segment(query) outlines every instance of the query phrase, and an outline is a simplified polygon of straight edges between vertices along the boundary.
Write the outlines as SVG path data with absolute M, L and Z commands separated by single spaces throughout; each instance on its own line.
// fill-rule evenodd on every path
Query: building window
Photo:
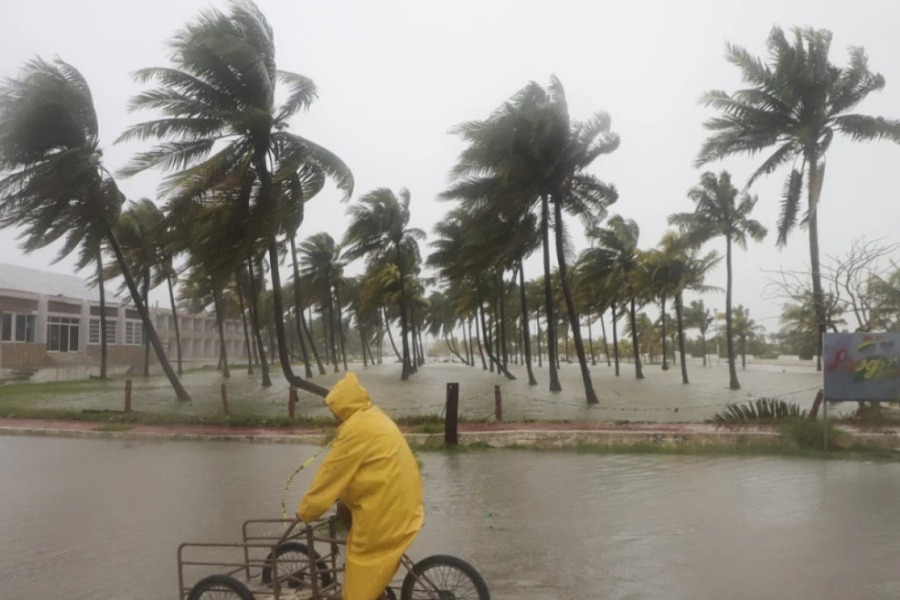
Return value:
M 88 343 L 94 345 L 99 345 L 100 343 L 101 320 L 98 318 L 91 318 L 89 326 L 89 336 Z M 114 318 L 107 318 L 106 323 L 106 340 L 107 344 L 115 344 L 116 342 L 117 324 Z
M 48 316 L 47 335 L 47 347 L 48 351 L 57 352 L 73 352 L 78 351 L 79 327 L 79 319 L 70 317 Z
M 143 324 L 139 321 L 125 321 L 125 332 L 124 343 L 130 345 L 142 345 L 144 340 L 143 335 Z
M 36 315 L 23 315 L 11 313 L 3 313 L 0 322 L 0 340 L 8 342 L 35 342 L 36 320 Z

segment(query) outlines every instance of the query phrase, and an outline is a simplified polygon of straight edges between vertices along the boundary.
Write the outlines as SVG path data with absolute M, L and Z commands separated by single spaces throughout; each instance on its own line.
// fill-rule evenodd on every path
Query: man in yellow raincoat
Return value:
M 348 508 L 352 516 L 352 526 L 349 534 L 343 593 L 344 600 L 377 600 L 399 568 L 400 558 L 415 538 L 423 523 L 423 485 L 416 460 L 399 428 L 382 410 L 373 405 L 367 392 L 359 383 L 354 373 L 349 373 L 330 390 L 324 402 L 341 422 L 336 439 L 314 478 L 310 488 L 299 504 L 296 516 L 305 522 L 317 519 L 339 500 Z

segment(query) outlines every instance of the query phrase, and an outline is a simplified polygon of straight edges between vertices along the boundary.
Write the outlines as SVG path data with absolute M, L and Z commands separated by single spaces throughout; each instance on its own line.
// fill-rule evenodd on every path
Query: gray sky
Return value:
M 701 92 L 717 88 L 730 92 L 741 86 L 738 71 L 722 58 L 727 40 L 763 57 L 770 27 L 812 26 L 833 31 L 831 62 L 845 66 L 847 46 L 864 46 L 872 69 L 885 75 L 888 85 L 857 108 L 862 113 L 900 118 L 900 39 L 896 34 L 900 4 L 894 0 L 703 0 L 611 2 L 560 0 L 554 2 L 473 0 L 437 3 L 418 0 L 257 0 L 275 30 L 278 68 L 310 76 L 318 86 L 319 98 L 310 111 L 295 118 L 292 129 L 335 151 L 354 170 L 357 197 L 380 186 L 412 191 L 412 222 L 430 234 L 434 224 L 450 207 L 434 199 L 446 186 L 446 176 L 463 146 L 447 131 L 462 121 L 483 118 L 531 79 L 544 85 L 554 73 L 564 85 L 573 119 L 588 119 L 596 110 L 609 113 L 622 144 L 614 154 L 598 159 L 591 172 L 616 185 L 620 196 L 612 211 L 639 222 L 642 248 L 655 247 L 666 228 L 666 215 L 694 208 L 685 193 L 700 177 L 692 162 L 706 133 L 701 123 L 713 113 L 697 103 Z M 93 89 L 107 165 L 116 170 L 143 144 L 112 145 L 124 128 L 151 115 L 126 113 L 126 101 L 139 90 L 129 75 L 141 67 L 168 65 L 167 39 L 202 8 L 226 4 L 207 0 L 156 0 L 150 3 L 115 0 L 9 0 L 0 21 L 0 76 L 14 76 L 27 59 L 58 56 L 80 69 Z M 845 254 L 854 238 L 897 240 L 898 217 L 893 180 L 900 161 L 900 146 L 887 142 L 859 144 L 837 139 L 829 152 L 820 219 L 822 257 Z M 767 271 L 808 269 L 808 244 L 805 230 L 796 230 L 785 249 L 776 249 L 772 232 L 764 242 L 736 252 L 735 303 L 750 307 L 752 317 L 770 332 L 778 330 L 779 303 L 766 298 Z M 327 189 L 309 204 L 300 238 L 326 229 L 339 240 L 347 220 L 337 192 Z M 0 231 L 0 261 L 71 273 L 69 260 L 50 267 L 54 249 L 23 257 L 12 231 Z M 753 215 L 774 233 L 784 171 L 754 185 L 760 200 Z M 119 182 L 130 199 L 155 198 L 158 172 Z M 740 158 L 712 165 L 712 170 L 728 169 L 740 187 L 761 159 Z M 724 309 L 724 294 L 707 295 L 707 304 Z M 723 269 L 710 277 L 709 284 L 725 286 Z M 525 275 L 540 275 L 536 262 Z M 724 243 L 712 242 L 708 247 L 724 251 Z

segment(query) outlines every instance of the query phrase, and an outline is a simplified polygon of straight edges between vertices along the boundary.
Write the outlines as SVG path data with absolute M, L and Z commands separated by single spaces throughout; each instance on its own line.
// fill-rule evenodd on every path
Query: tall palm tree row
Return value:
M 169 363 L 117 236 L 115 227 L 124 198 L 113 179 L 103 165 L 97 117 L 88 83 L 77 69 L 60 59 L 50 62 L 36 58 L 26 64 L 20 77 L 6 79 L 0 85 L 0 227 L 21 227 L 24 250 L 28 252 L 62 240 L 59 257 L 66 256 L 82 245 L 86 253 L 96 254 L 100 238 L 110 246 L 161 367 L 171 384 L 179 400 L 190 400 L 189 396 Z
M 598 113 L 585 122 L 570 122 L 564 89 L 558 79 L 553 76 L 546 89 L 533 82 L 522 88 L 485 120 L 465 123 L 453 130 L 468 144 L 451 173 L 454 184 L 444 196 L 466 198 L 470 201 L 490 204 L 510 224 L 518 222 L 523 214 L 537 211 L 543 252 L 545 310 L 547 314 L 548 359 L 551 391 L 561 390 L 556 369 L 557 338 L 553 318 L 553 294 L 550 285 L 550 247 L 549 232 L 553 229 L 561 286 L 579 360 L 587 402 L 592 405 L 598 401 L 590 376 L 582 339 L 578 312 L 575 307 L 564 246 L 566 237 L 563 213 L 570 213 L 579 217 L 591 227 L 604 217 L 607 209 L 617 198 L 616 189 L 585 171 L 597 157 L 617 149 L 618 137 L 610 131 L 610 119 L 605 113 Z
M 851 112 L 868 95 L 883 88 L 886 83 L 882 75 L 870 71 L 866 54 L 862 48 L 851 48 L 849 65 L 843 68 L 833 65 L 828 56 L 832 39 L 831 31 L 795 27 L 788 36 L 780 27 L 774 27 L 768 37 L 769 62 L 764 62 L 741 47 L 729 43 L 724 56 L 739 69 L 747 87 L 730 94 L 720 90 L 709 91 L 703 97 L 704 103 L 722 113 L 704 123 L 711 132 L 696 160 L 698 167 L 738 153 L 751 155 L 774 149 L 750 177 L 748 184 L 787 165 L 791 165 L 785 184 L 777 233 L 777 245 L 783 245 L 798 222 L 808 229 L 813 301 L 818 327 L 817 367 L 821 371 L 821 337 L 827 327 L 826 309 L 821 277 L 818 215 L 825 171 L 825 157 L 837 132 L 855 141 L 886 139 L 900 143 L 900 120 L 875 117 Z M 806 193 L 806 210 L 799 219 L 803 189 Z

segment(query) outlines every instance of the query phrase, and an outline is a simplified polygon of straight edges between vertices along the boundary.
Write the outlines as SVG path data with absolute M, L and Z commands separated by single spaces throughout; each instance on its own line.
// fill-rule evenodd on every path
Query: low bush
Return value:
M 715 414 L 708 422 L 719 424 L 729 424 L 758 423 L 762 422 L 769 423 L 795 418 L 803 418 L 807 416 L 807 412 L 795 404 L 789 403 L 783 400 L 774 398 L 761 398 L 742 404 L 728 404 L 725 411 Z

